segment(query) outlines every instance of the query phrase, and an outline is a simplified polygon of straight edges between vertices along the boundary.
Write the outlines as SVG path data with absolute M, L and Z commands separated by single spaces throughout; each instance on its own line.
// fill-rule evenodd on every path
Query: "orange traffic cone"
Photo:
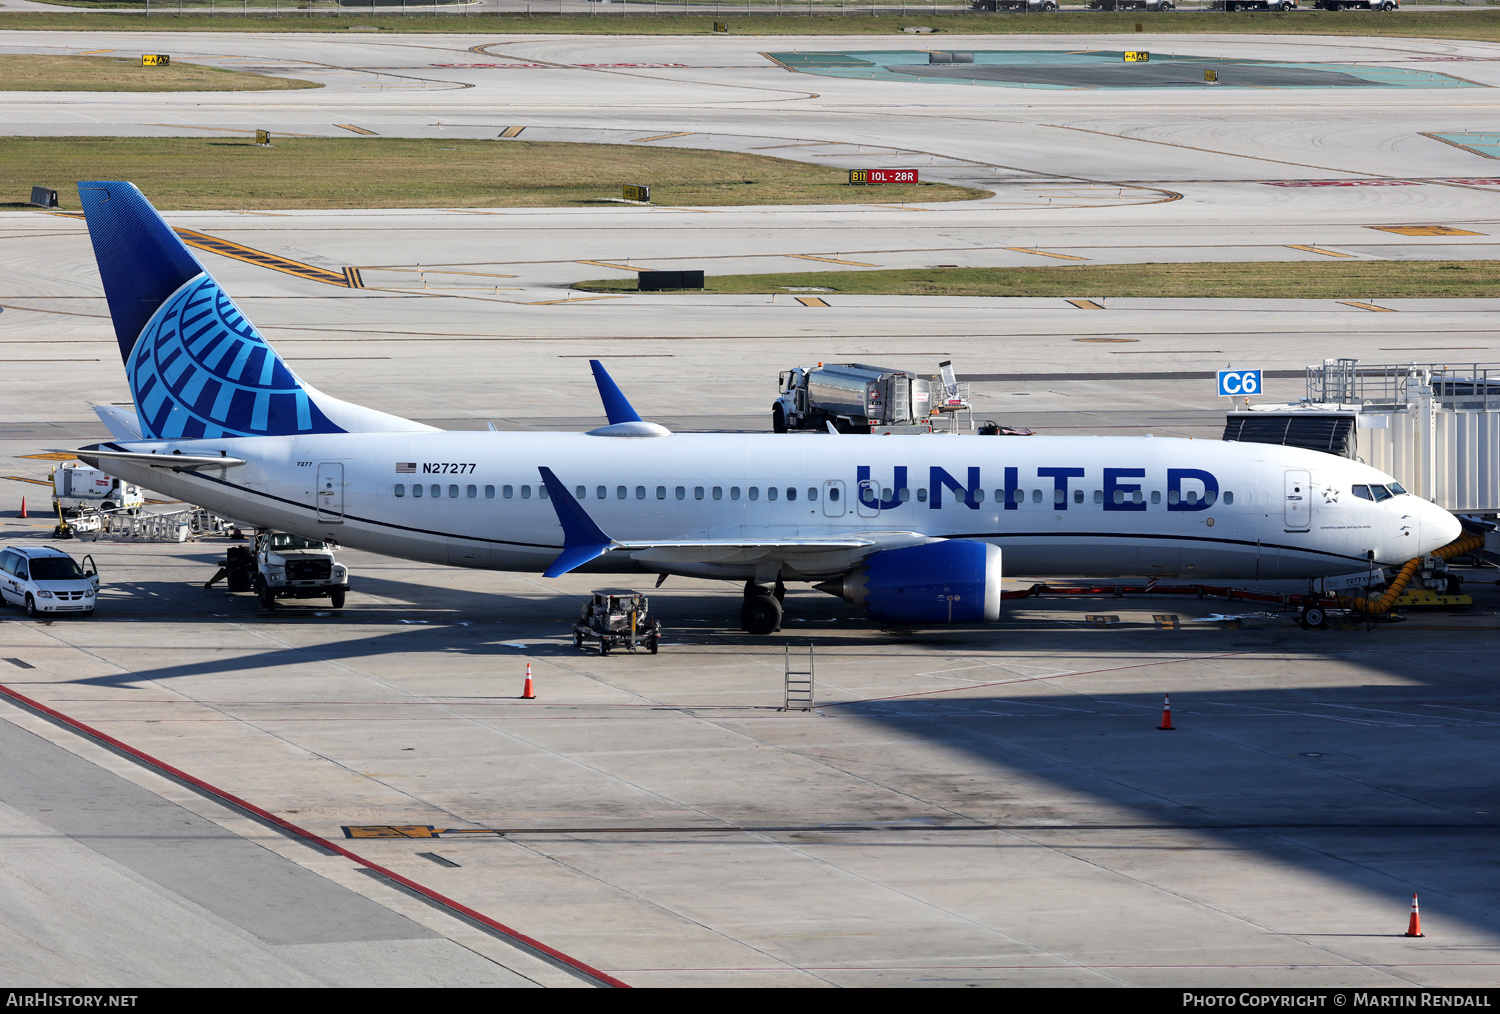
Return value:
M 1422 937 L 1426 935 L 1421 932 L 1417 895 L 1414 892 L 1412 900 L 1408 929 L 1404 935 L 1407 937 Z
M 25 497 L 23 496 L 21 503 L 20 517 L 24 519 L 28 517 Z
M 1162 723 L 1158 728 L 1164 731 L 1175 731 L 1172 723 L 1170 707 L 1170 696 L 1166 694 L 1165 699 L 1162 719 Z
M 528 661 L 526 668 L 526 672 L 523 690 L 522 699 L 534 699 L 536 696 L 534 688 L 531 665 Z

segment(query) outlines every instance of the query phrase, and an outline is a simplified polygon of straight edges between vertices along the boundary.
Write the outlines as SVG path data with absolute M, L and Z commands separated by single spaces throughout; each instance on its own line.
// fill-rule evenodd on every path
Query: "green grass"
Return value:
M 964 268 L 815 272 L 707 277 L 704 292 L 735 294 L 787 293 L 791 287 L 818 287 L 839 294 L 947 296 L 1039 296 L 1071 298 L 1141 297 L 1370 299 L 1410 297 L 1500 297 L 1500 261 L 1353 261 L 1339 262 L 1165 263 L 1008 268 Z M 594 292 L 635 291 L 634 278 L 580 282 L 573 288 Z
M 737 15 L 731 3 L 719 14 L 651 14 L 649 6 L 641 3 L 634 14 L 566 15 L 423 14 L 408 17 L 373 14 L 346 5 L 341 16 L 293 10 L 290 2 L 280 18 L 266 13 L 241 17 L 239 6 L 224 4 L 219 17 L 87 13 L 59 6 L 58 13 L 0 12 L 0 30 L 279 32 L 340 31 L 359 24 L 390 32 L 501 34 L 558 33 L 584 35 L 709 35 L 714 19 L 727 21 L 732 35 L 769 36 L 800 35 L 892 35 L 909 26 L 928 25 L 952 35 L 993 34 L 1035 35 L 1131 33 L 1138 22 L 1153 34 L 1243 33 L 1432 38 L 1500 42 L 1500 10 L 1404 10 L 1392 13 L 1300 11 L 1288 14 L 1240 12 L 1231 14 L 1184 11 L 1164 14 L 1096 13 L 1043 16 L 949 12 L 915 12 L 902 16 L 872 16 L 865 14 Z
M 134 182 L 157 207 L 166 210 L 434 207 L 575 207 L 621 196 L 621 184 L 649 184 L 655 204 L 699 205 L 822 204 L 964 200 L 988 196 L 987 192 L 940 184 L 872 188 L 847 186 L 847 171 L 754 154 L 663 147 L 498 140 L 405 139 L 372 137 L 316 138 L 273 136 L 273 148 L 257 147 L 250 135 L 206 138 L 28 137 L 0 139 L 0 182 L 16 200 L 23 200 L 33 184 L 58 189 L 65 208 L 76 207 L 75 181 L 118 178 Z
M 177 91 L 256 91 L 323 87 L 317 83 L 177 62 L 164 66 L 142 66 L 139 55 L 132 58 L 95 56 L 24 55 L 0 55 L 0 91 L 172 92 Z

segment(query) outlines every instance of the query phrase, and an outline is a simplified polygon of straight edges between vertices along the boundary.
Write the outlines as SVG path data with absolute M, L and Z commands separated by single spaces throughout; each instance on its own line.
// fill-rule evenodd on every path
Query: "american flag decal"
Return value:
M 416 462 L 398 462 L 395 469 L 397 474 L 406 473 L 414 473 L 416 470 Z

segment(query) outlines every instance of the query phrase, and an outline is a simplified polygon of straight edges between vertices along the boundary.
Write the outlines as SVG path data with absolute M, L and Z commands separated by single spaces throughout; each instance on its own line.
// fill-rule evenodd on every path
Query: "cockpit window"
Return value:
M 1387 486 L 1394 495 L 1404 495 L 1408 492 L 1397 482 L 1391 482 Z
M 1378 502 L 1391 498 L 1394 495 L 1385 486 L 1372 484 L 1371 489 L 1374 499 Z
M 1369 500 L 1373 499 L 1368 485 L 1359 484 L 1352 487 L 1353 495 L 1359 498 Z

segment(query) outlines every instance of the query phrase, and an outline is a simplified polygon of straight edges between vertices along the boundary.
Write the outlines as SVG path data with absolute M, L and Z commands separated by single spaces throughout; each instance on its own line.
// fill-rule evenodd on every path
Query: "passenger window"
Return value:
M 607 487 L 601 485 L 596 488 L 596 498 L 600 500 L 607 499 L 608 494 Z
M 888 502 L 891 500 L 893 491 L 889 488 L 884 488 L 882 491 L 882 500 Z
M 1132 493 L 1132 504 L 1142 504 L 1144 500 L 1143 492 L 1140 490 L 1134 490 Z
M 656 489 L 656 497 L 658 500 L 662 500 L 666 499 L 666 486 L 658 486 Z
M 1124 501 L 1124 492 L 1118 488 L 1113 491 L 1112 498 L 1114 504 L 1122 504 Z
M 982 489 L 977 489 L 973 491 L 972 498 L 975 503 L 983 503 L 985 500 L 985 491 Z
M 637 486 L 635 489 L 635 498 L 638 500 L 642 500 L 646 499 L 646 487 L 642 486 Z
M 528 485 L 523 485 L 520 487 L 521 499 L 529 499 L 531 495 L 531 487 Z
M 685 500 L 685 487 L 681 486 L 677 486 L 675 489 L 675 498 L 678 500 Z
M 789 501 L 795 501 L 797 498 L 797 489 L 794 487 L 788 487 L 786 490 L 786 499 Z
M 759 491 L 758 487 L 750 487 L 747 492 L 747 498 L 752 501 L 755 501 L 759 499 Z
M 1186 496 L 1188 504 L 1192 505 L 1197 503 L 1199 498 L 1197 491 L 1189 490 Z
M 697 500 L 703 500 L 705 495 L 705 488 L 700 486 L 694 487 L 694 498 Z
M 911 498 L 911 489 L 904 487 L 897 490 L 897 496 L 898 502 L 904 503 L 909 501 Z
M 928 492 L 925 488 L 919 488 L 917 491 L 917 498 L 918 502 L 927 502 Z
M 627 498 L 627 486 L 621 485 L 616 487 L 616 499 L 623 500 Z
M 466 489 L 466 494 L 468 498 L 477 498 L 478 491 L 476 485 L 468 485 Z
M 429 489 L 429 492 L 432 497 L 436 498 L 441 496 L 441 486 L 438 484 L 432 484 Z
M 575 497 L 580 500 L 585 499 L 587 495 L 587 490 L 585 486 L 580 485 L 575 488 Z
M 837 487 L 830 487 L 828 490 L 828 499 L 833 502 L 839 502 L 841 490 Z
M 459 487 L 456 483 L 449 486 L 448 494 L 450 498 L 457 498 L 459 495 Z
M 1053 500 L 1054 504 L 1063 504 L 1066 500 L 1066 491 L 1062 489 L 1054 489 Z
M 395 484 L 394 489 L 394 495 L 397 497 L 404 497 L 406 492 L 405 484 Z
M 495 486 L 491 485 L 485 485 L 485 498 L 495 498 Z
M 1224 503 L 1231 506 L 1234 502 L 1235 496 L 1232 491 L 1226 491 L 1224 494 Z
M 545 485 L 539 485 L 537 488 L 539 498 L 545 500 L 549 498 L 549 491 Z
M 1103 494 L 1102 490 L 1098 490 L 1096 489 L 1093 494 L 1093 502 L 1096 504 L 1103 504 Z
M 716 486 L 712 488 L 712 496 L 714 500 L 722 500 L 723 496 L 723 488 Z
M 1157 490 L 1153 490 L 1151 493 L 1151 503 L 1154 505 L 1159 505 L 1161 501 L 1161 493 Z M 1081 494 L 1079 499 L 1081 503 Z
M 741 492 L 740 487 L 735 486 L 730 488 L 730 499 L 737 502 L 740 498 Z
M 1032 491 L 1032 503 L 1042 503 L 1042 491 L 1038 489 Z
M 513 497 L 514 491 L 514 487 L 510 485 L 504 485 L 502 489 L 502 494 L 503 498 L 509 499 Z
M 776 501 L 778 498 L 778 488 L 774 487 L 767 487 L 766 496 L 768 501 Z
M 1169 505 L 1175 505 L 1179 503 L 1180 499 L 1180 493 L 1176 490 L 1169 490 L 1167 498 Z
M 413 484 L 412 491 L 413 497 L 419 498 L 423 496 L 424 488 L 421 484 Z
M 818 500 L 818 491 L 816 487 L 809 487 L 807 491 L 807 500 L 814 502 Z M 833 499 L 837 499 L 836 494 Z
M 1079 504 L 1084 503 L 1085 495 L 1083 489 L 1074 490 L 1074 503 Z

